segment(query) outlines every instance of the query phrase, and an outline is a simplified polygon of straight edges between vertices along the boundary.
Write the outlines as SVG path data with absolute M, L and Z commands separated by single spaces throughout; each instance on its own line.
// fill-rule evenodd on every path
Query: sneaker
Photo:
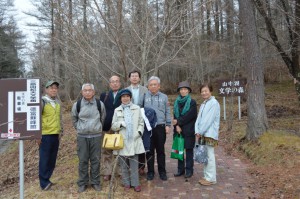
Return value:
M 81 193 L 85 191 L 87 187 L 86 185 L 81 185 L 83 186 L 79 186 L 78 191 L 78 193 Z
M 101 189 L 100 185 L 96 184 L 93 184 L 92 187 L 95 191 L 100 192 L 101 190 Z
M 149 181 L 153 180 L 154 176 L 154 174 L 152 173 L 148 173 L 147 176 L 147 180 Z
M 205 180 L 207 179 L 202 179 L 200 180 L 199 181 L 199 182 L 201 185 L 208 186 L 215 184 L 216 184 L 216 182 L 212 182 Z
M 135 187 L 134 188 L 135 192 L 140 192 L 141 190 L 141 186 L 140 185 Z
M 52 185 L 51 181 L 46 187 L 41 190 L 46 191 L 50 189 Z
M 160 179 L 164 181 L 168 180 L 167 179 L 167 175 L 164 173 L 162 174 L 160 174 Z

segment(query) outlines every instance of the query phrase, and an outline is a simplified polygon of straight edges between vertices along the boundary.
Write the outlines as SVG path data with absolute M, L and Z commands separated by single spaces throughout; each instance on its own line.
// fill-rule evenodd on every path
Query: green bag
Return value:
M 171 154 L 171 158 L 181 160 L 183 161 L 184 157 L 184 139 L 181 134 L 178 134 L 178 135 L 174 137 L 172 147 Z

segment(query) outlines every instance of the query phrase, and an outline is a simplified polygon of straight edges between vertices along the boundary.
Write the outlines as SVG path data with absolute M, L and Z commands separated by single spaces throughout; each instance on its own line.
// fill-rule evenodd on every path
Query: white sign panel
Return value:
M 28 103 L 39 103 L 40 97 L 39 88 L 38 90 L 39 86 L 40 88 L 39 81 L 38 79 L 28 79 L 27 82 L 27 91 L 29 96 L 29 100 Z
M 28 95 L 28 93 L 26 92 L 15 92 L 15 112 L 18 113 L 23 113 L 27 111 Z
M 31 107 L 26 107 L 28 108 L 27 111 L 27 131 L 33 131 L 40 130 L 40 116 L 39 111 L 40 113 L 40 107 L 38 106 L 29 106 Z

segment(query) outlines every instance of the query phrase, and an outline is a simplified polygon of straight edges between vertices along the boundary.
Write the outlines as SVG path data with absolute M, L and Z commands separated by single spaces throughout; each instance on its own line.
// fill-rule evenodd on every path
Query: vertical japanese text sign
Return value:
M 40 84 L 40 79 L 0 79 L 0 115 L 1 113 L 0 122 L 0 131 L 1 139 L 12 139 L 16 138 L 29 139 L 40 139 L 41 135 L 41 120 L 40 116 L 41 111 Z

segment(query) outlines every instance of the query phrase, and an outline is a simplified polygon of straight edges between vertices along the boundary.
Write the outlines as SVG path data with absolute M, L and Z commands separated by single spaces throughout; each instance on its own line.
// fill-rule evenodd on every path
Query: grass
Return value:
M 241 145 L 240 148 L 255 164 L 262 165 L 282 164 L 291 165 L 296 164 L 297 159 L 291 158 L 299 156 L 300 152 L 300 137 L 287 133 L 283 131 L 272 131 L 265 133 L 261 136 L 257 142 L 249 142 Z

